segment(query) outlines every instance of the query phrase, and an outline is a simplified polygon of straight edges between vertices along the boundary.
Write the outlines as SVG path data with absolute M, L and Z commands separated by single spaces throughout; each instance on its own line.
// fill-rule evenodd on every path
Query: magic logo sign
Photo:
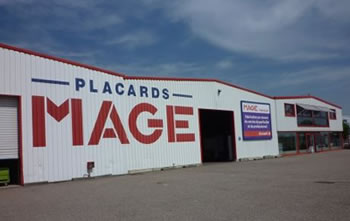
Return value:
M 270 104 L 245 101 L 241 101 L 242 124 L 243 140 L 259 140 L 272 139 L 271 118 Z

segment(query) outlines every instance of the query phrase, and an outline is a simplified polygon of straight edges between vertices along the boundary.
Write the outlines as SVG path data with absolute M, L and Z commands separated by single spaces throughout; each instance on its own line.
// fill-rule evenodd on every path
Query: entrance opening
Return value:
M 7 183 L 5 179 L 3 181 L 1 178 L 0 182 L 0 186 L 5 184 L 6 185 L 10 185 L 14 184 L 16 185 L 20 184 L 19 164 L 19 160 L 17 159 L 1 159 L 0 162 L 0 173 L 5 173 L 3 172 L 6 168 L 6 172 L 7 170 L 9 174 L 9 182 Z M 3 177 L 2 175 L 1 177 Z
M 207 110 L 201 109 L 199 111 L 201 139 L 202 157 L 202 162 L 217 162 L 232 161 L 236 159 L 234 128 L 234 117 L 234 113 L 231 111 Z
M 21 184 L 20 173 L 20 165 L 19 146 L 20 142 L 19 131 L 19 98 L 15 96 L 0 96 L 0 185 L 17 184 Z
M 315 143 L 314 134 L 308 133 L 306 135 L 307 146 L 308 148 L 308 152 L 312 152 L 310 153 L 316 152 L 315 149 Z

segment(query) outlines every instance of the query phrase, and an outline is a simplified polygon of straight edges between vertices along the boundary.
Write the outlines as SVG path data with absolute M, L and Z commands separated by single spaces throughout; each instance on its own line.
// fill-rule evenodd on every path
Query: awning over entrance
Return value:
M 329 112 L 334 112 L 334 111 L 326 107 L 316 106 L 317 105 L 302 104 L 298 103 L 296 104 L 306 110 L 318 111 Z

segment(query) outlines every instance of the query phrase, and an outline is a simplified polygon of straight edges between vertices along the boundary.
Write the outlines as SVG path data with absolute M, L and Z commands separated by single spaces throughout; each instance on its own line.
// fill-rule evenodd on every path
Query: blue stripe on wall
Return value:
M 182 97 L 187 98 L 191 98 L 194 96 L 190 95 L 184 94 L 173 93 L 172 95 L 176 97 Z
M 55 84 L 60 85 L 70 85 L 70 83 L 66 81 L 50 80 L 46 79 L 32 78 L 32 82 L 39 83 Z

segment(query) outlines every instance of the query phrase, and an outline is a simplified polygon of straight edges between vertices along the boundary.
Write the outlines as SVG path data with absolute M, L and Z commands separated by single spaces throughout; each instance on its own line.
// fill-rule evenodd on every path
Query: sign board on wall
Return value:
M 246 101 L 241 101 L 242 126 L 243 140 L 266 140 L 272 138 L 271 119 L 271 115 L 270 104 L 266 103 L 262 103 Z

